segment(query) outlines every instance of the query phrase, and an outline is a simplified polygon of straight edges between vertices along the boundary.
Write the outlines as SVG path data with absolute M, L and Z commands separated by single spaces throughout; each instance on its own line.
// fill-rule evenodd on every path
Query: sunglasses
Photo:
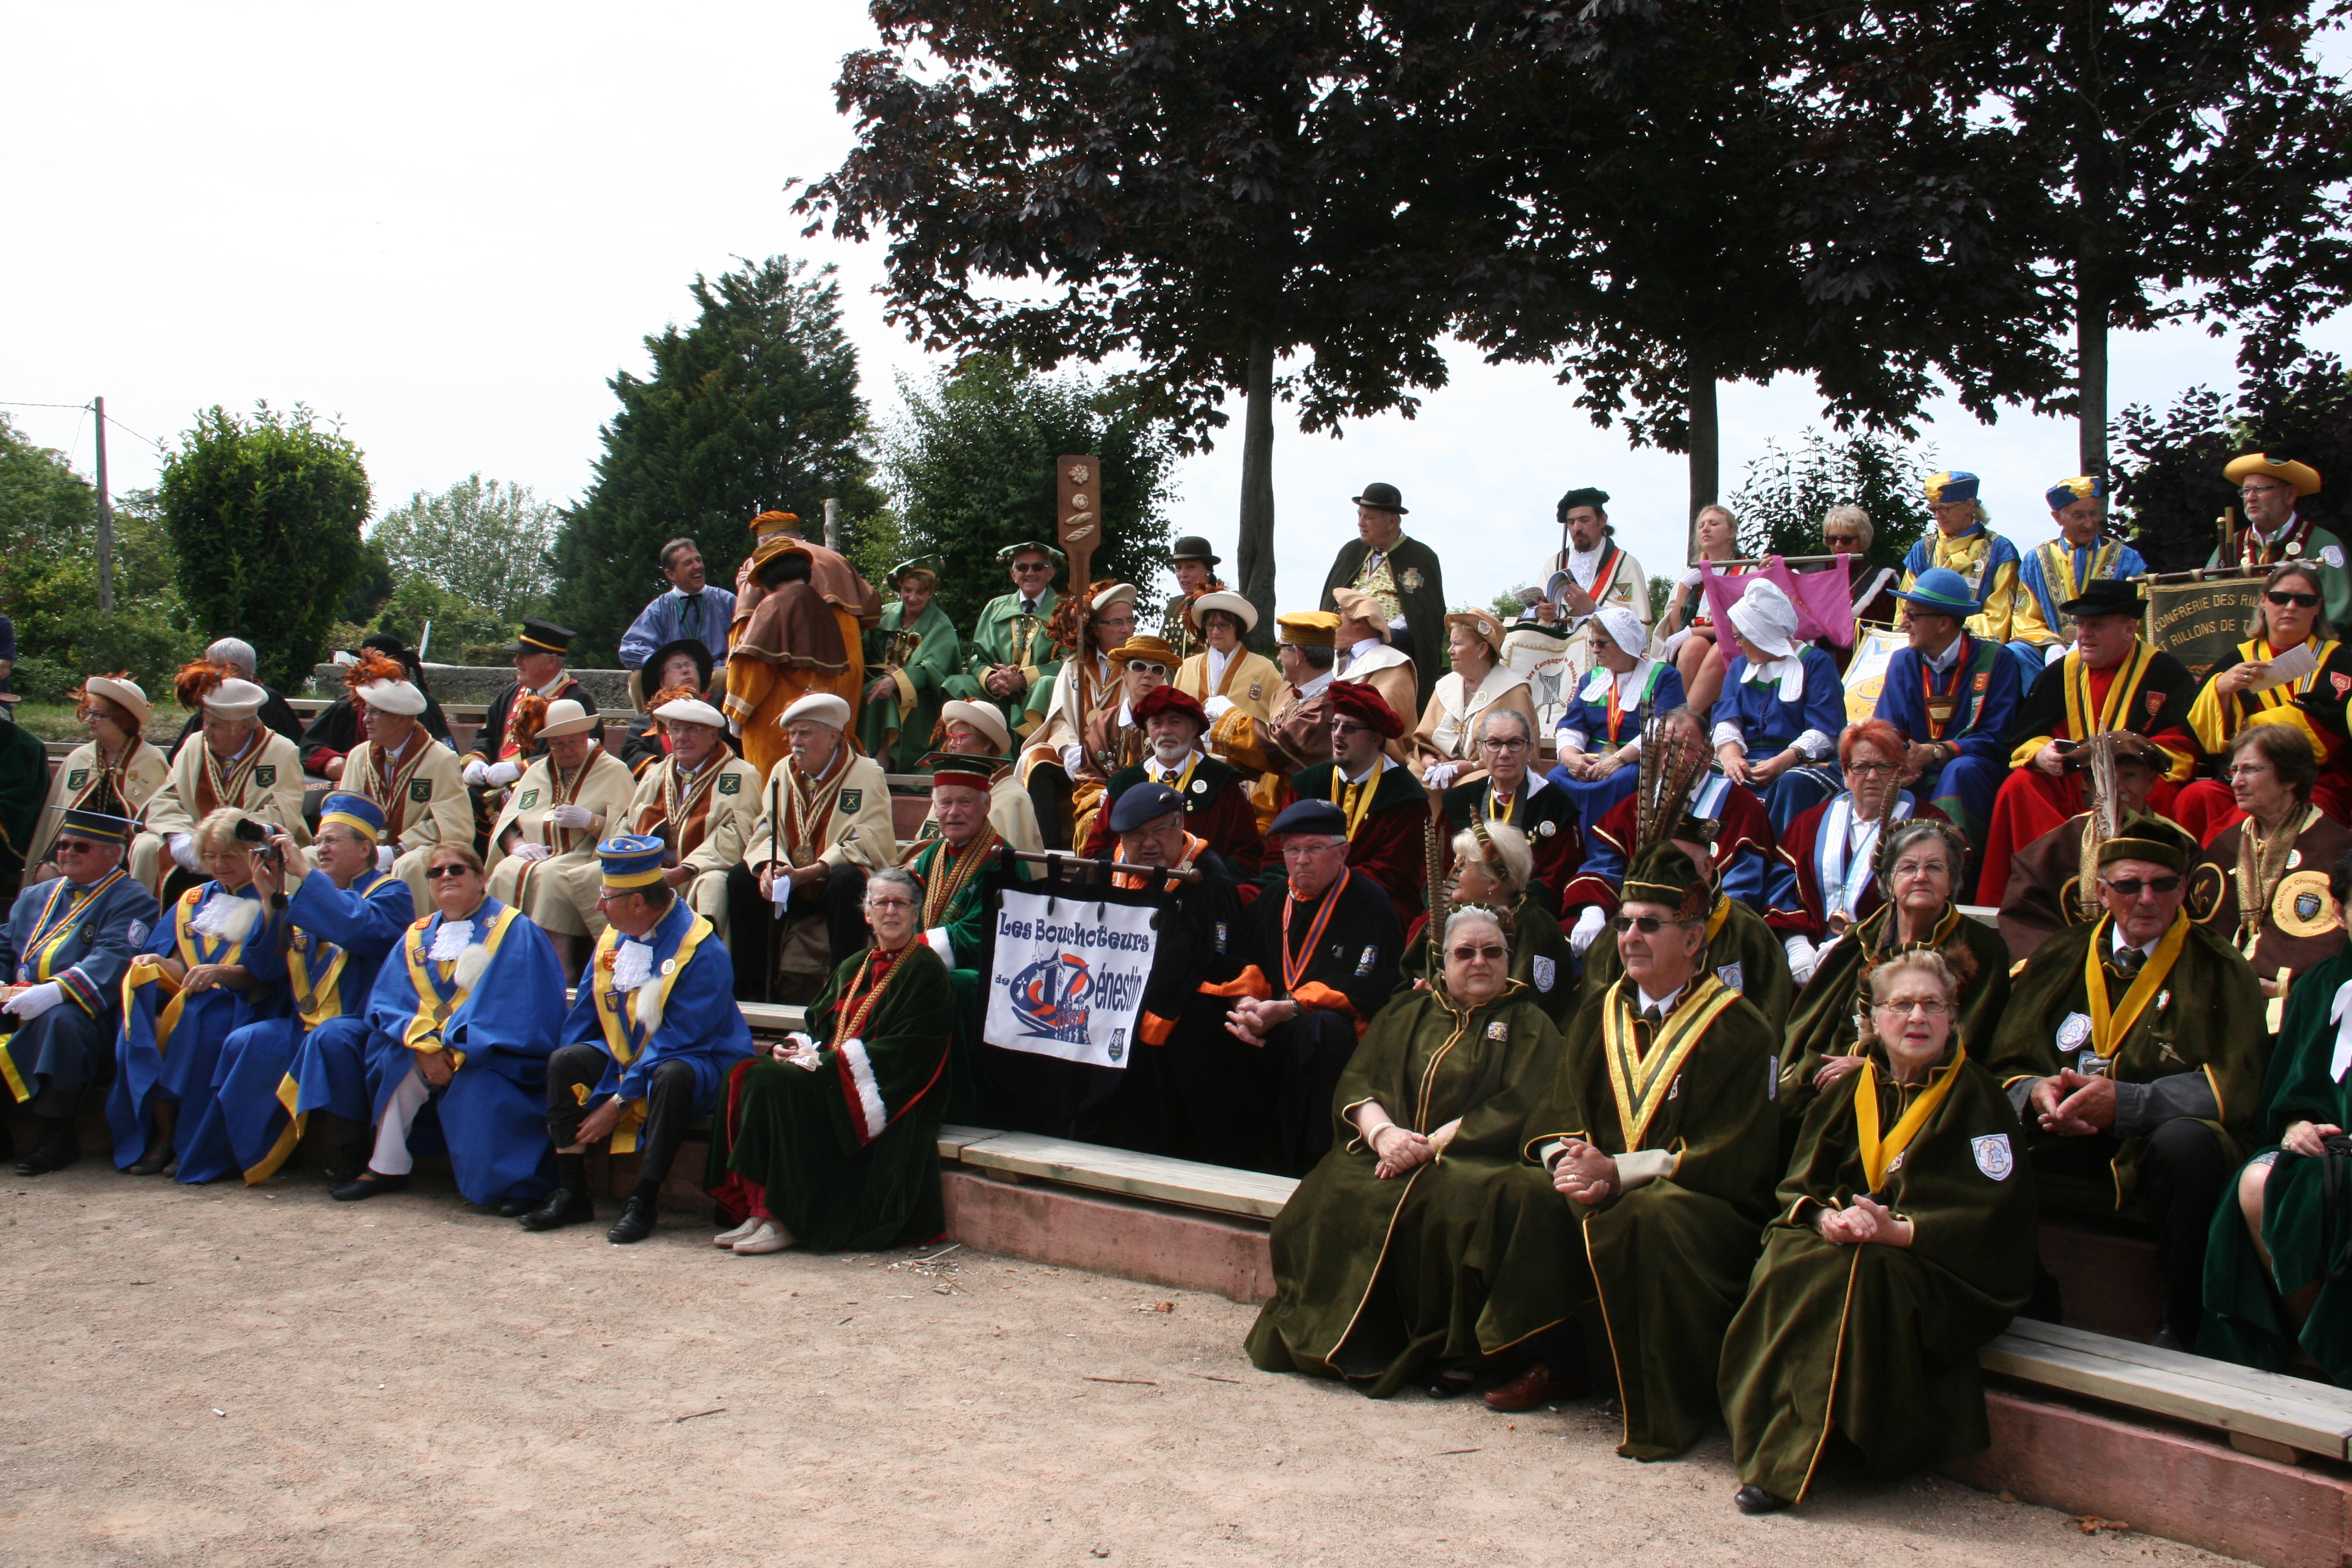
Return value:
M 1458 946 L 1449 950 L 1449 956 L 1454 961 L 1467 963 L 1482 959 L 1496 963 L 1507 957 L 1507 950 L 1500 945 L 1486 945 L 1482 946 Z
M 1049 563 L 1014 563 L 1012 567 L 1013 572 L 1024 574 L 1045 573 L 1050 570 Z
M 1130 660 L 1128 665 L 1130 669 L 1164 678 L 1169 674 L 1169 668 L 1163 664 L 1141 660 Z
M 2268 603 L 2278 607 L 2316 608 L 2322 601 L 2318 594 L 2266 591 L 2264 596 Z
M 424 877 L 429 881 L 446 877 L 457 877 L 467 873 L 472 868 L 462 864 L 451 864 L 425 868 Z
M 1629 917 L 1621 915 L 1613 918 L 1610 923 L 1615 931 L 1621 934 L 1638 930 L 1643 935 L 1654 935 L 1663 928 L 1698 922 L 1682 922 L 1657 917 Z
M 2122 879 L 2104 882 L 2105 886 L 2129 900 L 2137 899 L 2144 890 L 2160 895 L 2168 894 L 2178 889 L 2182 884 L 2182 878 L 2177 874 L 2145 879 Z

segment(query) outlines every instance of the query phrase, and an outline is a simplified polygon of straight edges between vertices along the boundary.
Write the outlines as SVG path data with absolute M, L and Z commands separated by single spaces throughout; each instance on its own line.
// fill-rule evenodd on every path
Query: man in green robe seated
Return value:
M 2189 921 L 2182 906 L 2197 845 L 2181 828 L 2160 817 L 2135 814 L 2096 855 L 2100 918 L 2053 935 L 2014 977 L 1989 1062 L 2021 1112 L 2044 1210 L 2119 1216 L 2156 1241 L 2166 1278 L 2164 1313 L 2154 1344 L 2190 1350 L 2200 1317 L 2208 1226 L 2231 1173 L 2250 1151 L 2268 1052 L 2263 994 L 2251 965 L 2223 939 Z M 2054 1282 L 2045 1282 L 2035 1306 L 2054 1317 Z
M 950 970 L 955 998 L 955 1043 L 949 1073 L 948 1117 L 958 1121 L 978 1121 L 982 1106 L 975 1058 L 984 1009 L 984 984 L 989 964 L 991 924 L 986 889 L 990 866 L 1003 845 L 991 819 L 991 779 L 1005 759 L 940 751 L 924 755 L 920 765 L 932 771 L 932 817 L 940 835 L 925 842 L 908 867 L 922 889 L 918 924 L 923 940 Z
M 1012 729 L 1024 735 L 1033 724 L 1025 710 L 1032 689 L 1044 681 L 1049 689 L 1059 665 L 1046 624 L 1060 598 L 1052 586 L 1055 570 L 1065 559 L 1061 552 L 1039 542 L 1022 542 L 999 552 L 999 560 L 1007 563 L 1015 592 L 992 599 L 982 611 L 969 637 L 959 647 L 963 668 L 949 679 L 944 689 L 950 698 L 996 705 Z
M 2205 1278 L 2205 1314 L 2197 1347 L 2201 1353 L 2267 1370 L 2285 1370 L 2305 1354 L 2339 1387 L 2352 1387 L 2352 1207 L 2341 1179 L 2341 1163 L 2352 1157 L 2344 1134 L 2352 1125 L 2352 1010 L 2343 994 L 2352 984 L 2352 946 L 2339 940 L 2338 952 L 2305 973 L 2291 990 L 2265 1086 L 2258 1132 L 2273 1142 L 2238 1173 L 2234 1203 L 2221 1204 L 2212 1218 Z M 2352 852 L 2328 868 L 2328 896 L 2339 924 L 2352 914 Z
M 898 596 L 896 603 L 884 607 L 878 626 L 865 634 L 866 668 L 881 672 L 866 690 L 859 721 L 859 739 L 865 750 L 892 773 L 914 772 L 921 756 L 930 749 L 949 681 L 959 670 L 960 638 L 950 618 L 936 603 L 937 556 L 905 561 L 892 570 L 891 580 Z
M 839 964 L 807 1014 L 808 1031 L 789 1036 L 730 1073 L 721 1113 L 714 1118 L 709 1170 L 717 1178 L 709 1190 L 725 1214 L 742 1222 L 713 1241 L 745 1257 L 772 1254 L 797 1245 L 814 1250 L 866 1250 L 935 1238 L 946 1226 L 937 1152 L 953 1009 L 950 972 L 917 930 L 923 889 L 908 871 L 887 867 L 870 875 L 866 887 L 865 911 L 874 942 Z
M 1612 924 L 1621 974 L 1575 1015 L 1552 1088 L 1529 1122 L 1527 1161 L 1496 1187 L 1473 1257 L 1498 1285 L 1484 1329 L 1498 1344 L 1528 1343 L 1536 1359 L 1521 1376 L 1486 1395 L 1494 1409 L 1519 1412 L 1584 1390 L 1596 1368 L 1613 1378 L 1625 1419 L 1620 1455 L 1652 1460 L 1685 1450 L 1717 1412 L 1716 1373 L 1727 1329 L 1744 1295 L 1772 1204 L 1778 1169 L 1777 1033 L 1759 1010 L 1705 967 L 1709 886 L 1682 848 L 1662 842 L 1635 858 Z

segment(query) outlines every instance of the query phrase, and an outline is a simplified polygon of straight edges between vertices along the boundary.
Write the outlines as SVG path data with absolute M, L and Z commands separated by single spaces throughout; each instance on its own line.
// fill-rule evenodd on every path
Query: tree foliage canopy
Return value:
M 247 419 L 216 406 L 204 412 L 165 461 L 156 496 L 175 559 L 179 587 L 194 625 L 207 637 L 235 635 L 254 644 L 263 681 L 294 687 L 308 679 L 327 647 L 345 587 L 364 562 L 360 530 L 371 509 L 371 491 L 360 449 L 299 404 L 287 413 L 262 405 Z
M 622 406 L 601 434 L 604 449 L 587 498 L 564 519 L 555 542 L 552 616 L 579 633 L 577 662 L 612 662 L 621 636 L 646 601 L 665 586 L 657 567 L 660 546 L 676 536 L 696 538 L 714 581 L 727 586 L 750 547 L 749 521 L 763 509 L 795 510 L 815 534 L 824 498 L 838 498 L 852 530 L 880 506 L 860 444 L 866 418 L 854 350 L 841 328 L 837 288 L 829 267 L 805 277 L 806 264 L 779 256 L 690 285 L 698 318 L 684 330 L 674 324 L 644 341 L 653 366 L 650 378 L 622 370 L 608 383 Z
M 436 497 L 417 491 L 407 503 L 381 516 L 368 536 L 381 550 L 395 579 L 425 578 L 447 594 L 475 605 L 498 623 L 513 623 L 538 608 L 555 581 L 551 552 L 560 519 L 557 507 L 537 500 L 529 488 L 484 479 L 477 472 Z
M 961 629 L 970 629 L 985 602 L 1011 588 L 997 551 L 1024 540 L 1055 541 L 1058 517 L 1054 461 L 1062 455 L 1091 454 L 1103 459 L 1099 505 L 1104 540 L 1092 557 L 1091 574 L 1134 583 L 1148 591 L 1164 570 L 1169 529 L 1164 511 L 1176 455 L 1175 438 L 1125 390 L 1073 374 L 1032 374 L 998 356 L 973 355 L 923 384 L 901 383 L 906 415 L 886 431 L 880 444 L 882 478 L 898 508 L 895 524 L 872 553 L 859 563 L 877 584 L 894 561 L 935 552 L 944 558 L 937 600 Z M 1139 630 L 1157 630 L 1147 609 L 1139 614 Z
M 1822 519 L 1832 507 L 1859 504 L 1871 518 L 1874 531 L 1866 558 L 1877 565 L 1898 566 L 1911 546 L 1933 522 L 1924 502 L 1924 479 L 1936 465 L 1932 448 L 1906 447 L 1885 436 L 1864 433 L 1839 439 L 1808 427 L 1792 447 L 1768 437 L 1764 455 L 1750 462 L 1739 489 L 1728 503 L 1739 524 L 1739 548 L 1748 557 L 1815 555 L 1822 552 Z

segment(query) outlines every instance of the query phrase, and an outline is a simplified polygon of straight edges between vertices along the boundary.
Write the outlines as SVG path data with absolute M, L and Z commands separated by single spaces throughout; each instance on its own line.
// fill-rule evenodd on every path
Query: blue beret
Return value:
M 1348 832 L 1347 816 L 1339 805 L 1328 800 L 1302 799 L 1283 810 L 1273 821 L 1268 829 L 1268 837 L 1296 834 L 1346 837 Z
M 1925 482 L 1926 499 L 1931 502 L 1953 502 L 1971 500 L 1978 499 L 1979 481 L 1978 475 L 1961 470 L 1950 470 L 1931 475 Z
M 1116 833 L 1135 831 L 1145 824 L 1183 808 L 1183 798 L 1166 784 L 1146 781 L 1132 785 L 1120 795 L 1111 810 L 1111 827 Z
M 2045 498 L 2051 510 L 2055 512 L 2079 500 L 2105 498 L 2106 489 L 2104 479 L 2097 476 L 2077 476 L 2061 481 L 2048 489 Z

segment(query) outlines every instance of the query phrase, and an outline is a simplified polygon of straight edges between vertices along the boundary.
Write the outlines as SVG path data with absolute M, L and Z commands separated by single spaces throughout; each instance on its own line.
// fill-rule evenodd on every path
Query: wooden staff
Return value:
M 1114 874 L 1129 873 L 1149 877 L 1163 877 L 1188 882 L 1201 881 L 1202 875 L 1198 869 L 1131 864 L 1111 859 L 1084 858 L 1066 852 L 1014 850 L 1010 857 L 1016 861 L 1045 864 L 1056 868 L 1066 865 L 1076 868 L 1098 868 Z

